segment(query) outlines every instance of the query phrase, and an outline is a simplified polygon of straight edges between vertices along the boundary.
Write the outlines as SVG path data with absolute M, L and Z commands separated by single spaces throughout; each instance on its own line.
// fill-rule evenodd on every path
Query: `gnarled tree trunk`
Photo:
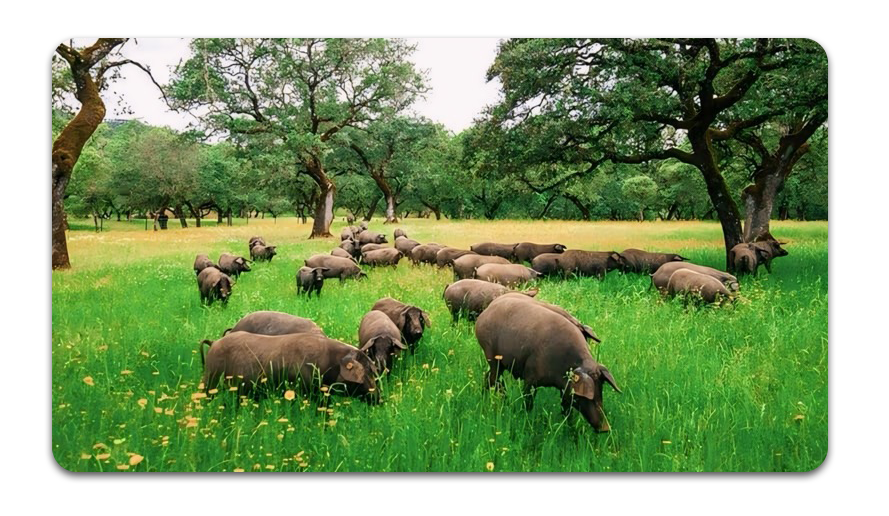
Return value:
M 745 207 L 744 242 L 752 242 L 775 239 L 770 232 L 770 221 L 775 198 L 782 189 L 787 178 L 798 161 L 809 149 L 807 141 L 826 120 L 828 114 L 824 113 L 817 114 L 799 126 L 792 132 L 780 138 L 778 147 L 773 153 L 769 152 L 761 138 L 753 133 L 743 135 L 738 138 L 757 152 L 761 160 L 753 175 L 754 183 L 743 190 L 742 197 Z
M 306 160 L 305 165 L 306 169 L 317 185 L 319 189 L 319 194 L 316 201 L 312 230 L 309 238 L 324 238 L 331 237 L 330 228 L 334 217 L 333 213 L 334 199 L 336 188 L 334 184 L 325 173 L 322 165 L 319 159 L 313 156 Z
M 95 80 L 89 71 L 117 46 L 125 42 L 126 38 L 100 38 L 91 46 L 79 52 L 66 45 L 59 45 L 56 52 L 69 64 L 75 87 L 75 96 L 82 106 L 77 114 L 64 128 L 53 143 L 52 149 L 51 188 L 52 221 L 51 226 L 52 248 L 52 269 L 70 269 L 70 262 L 66 238 L 67 223 L 64 208 L 64 195 L 74 167 L 78 160 L 84 146 L 104 118 L 106 111 L 100 93 L 99 81 L 107 68 L 100 69 Z
M 369 222 L 371 221 L 377 209 L 379 203 L 383 196 L 377 196 L 370 204 L 366 213 L 363 219 L 364 221 Z
M 707 130 L 694 129 L 689 131 L 689 139 L 697 159 L 695 164 L 702 174 L 706 185 L 708 194 L 723 231 L 727 271 L 733 271 L 733 264 L 729 258 L 729 252 L 736 245 L 743 242 L 740 212 L 717 165 Z

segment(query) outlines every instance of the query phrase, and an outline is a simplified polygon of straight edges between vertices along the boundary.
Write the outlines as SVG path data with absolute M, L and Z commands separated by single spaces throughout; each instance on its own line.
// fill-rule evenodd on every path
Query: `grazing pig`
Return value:
M 770 274 L 771 274 L 771 262 L 774 258 L 787 256 L 788 252 L 780 246 L 787 244 L 772 240 L 768 240 L 766 241 L 759 241 L 751 244 L 757 251 L 757 255 Z
M 380 374 L 384 374 L 390 371 L 395 357 L 407 347 L 402 343 L 401 332 L 392 320 L 383 311 L 373 310 L 362 318 L 359 329 L 359 349 L 370 357 Z
M 469 246 L 471 250 L 480 255 L 497 256 L 510 260 L 515 259 L 515 249 L 518 244 L 505 244 L 485 242 L 486 243 L 479 243 Z
M 508 259 L 498 256 L 489 256 L 474 254 L 475 253 L 462 256 L 453 261 L 453 268 L 456 279 L 467 279 L 475 277 L 476 269 L 482 265 L 489 263 L 510 264 Z
M 361 254 L 363 255 L 368 252 L 379 249 L 388 248 L 383 244 L 370 243 L 372 244 L 366 244 L 361 246 L 360 249 Z
M 358 242 L 361 246 L 369 243 L 375 243 L 380 244 L 387 243 L 386 236 L 375 232 L 365 230 L 357 235 Z
M 271 261 L 276 254 L 276 246 L 267 246 L 260 244 L 258 244 L 250 249 L 251 257 L 254 261 Z
M 536 256 L 532 261 L 532 268 L 543 275 L 566 275 L 574 274 L 578 276 L 595 276 L 602 279 L 608 271 L 620 269 L 623 264 L 621 255 L 613 251 L 609 252 L 600 252 L 577 250 L 568 250 L 563 253 L 546 253 Z
M 367 221 L 363 221 L 359 223 L 359 233 L 367 230 L 368 229 L 368 225 Z
M 475 254 L 473 251 L 444 246 L 436 254 L 435 262 L 439 268 L 452 265 L 454 260 L 462 256 L 469 254 Z
M 243 272 L 250 272 L 251 270 L 246 259 L 242 257 L 233 255 L 228 253 L 224 253 L 220 255 L 218 263 L 218 268 L 227 275 L 237 278 Z
M 342 230 L 341 235 L 341 240 L 343 241 L 351 239 L 355 237 L 355 234 L 352 228 L 353 227 L 347 227 Z
M 197 276 L 197 281 L 200 293 L 201 302 L 210 305 L 215 299 L 219 299 L 226 305 L 231 292 L 232 282 L 230 277 L 214 267 L 207 267 L 200 272 Z
M 561 244 L 538 244 L 527 242 L 523 242 L 516 245 L 514 249 L 514 258 L 519 263 L 528 262 L 532 262 L 535 257 L 541 254 L 548 253 L 563 253 L 568 248 Z
M 204 359 L 203 346 L 210 341 L 202 342 L 201 354 L 204 365 L 203 386 L 208 391 L 217 388 L 222 379 L 227 385 L 237 386 L 240 394 L 256 394 L 258 386 L 275 390 L 282 389 L 285 385 L 295 383 L 306 393 L 318 392 L 321 387 L 344 387 L 347 395 L 360 397 L 371 403 L 379 402 L 379 395 L 376 391 L 375 367 L 366 354 L 352 346 L 313 332 L 268 336 L 239 331 L 230 333 L 212 343 Z
M 357 261 L 349 252 L 344 249 L 340 247 L 336 247 L 331 251 L 330 255 L 346 258 L 351 260 L 357 264 Z
M 501 284 L 507 287 L 512 287 L 532 281 L 540 275 L 537 271 L 520 264 L 510 264 L 490 263 L 479 266 L 476 270 L 476 278 L 482 280 Z
M 403 256 L 401 252 L 394 248 L 382 248 L 365 252 L 362 259 L 364 263 L 371 266 L 391 266 L 395 267 Z
M 603 384 L 608 383 L 616 392 L 621 392 L 609 370 L 592 358 L 585 336 L 571 320 L 539 303 L 523 296 L 507 295 L 496 298 L 478 318 L 474 332 L 489 364 L 488 387 L 503 386 L 500 376 L 503 371 L 508 371 L 516 378 L 524 381 L 525 404 L 528 411 L 532 408 L 534 395 L 538 387 L 553 387 L 562 392 L 562 412 L 566 415 L 574 405 L 596 432 L 602 432 L 610 429 L 603 410 Z
M 637 249 L 627 249 L 620 254 L 623 258 L 623 271 L 628 272 L 654 274 L 661 265 L 671 262 L 681 262 L 688 259 L 677 254 L 669 253 L 656 253 L 648 252 Z
M 342 283 L 348 278 L 361 278 L 367 276 L 357 265 L 354 261 L 341 257 L 329 255 L 315 255 L 304 261 L 306 266 L 312 268 L 320 267 L 329 269 L 323 272 L 324 278 L 339 278 Z
M 525 292 L 518 292 L 512 291 L 506 287 L 495 283 L 474 279 L 464 279 L 447 286 L 442 295 L 455 323 L 459 318 L 460 314 L 464 314 L 469 320 L 473 320 L 486 309 L 491 302 L 498 297 L 513 292 L 530 297 L 536 296 L 539 290 L 535 289 Z
M 339 247 L 348 253 L 357 260 L 361 257 L 361 246 L 356 240 L 350 239 L 342 241 Z
M 351 225 L 352 224 L 355 222 L 356 218 L 354 214 L 350 213 L 348 213 L 345 218 L 346 222 Z
M 724 284 L 717 279 L 709 275 L 699 273 L 689 269 L 679 269 L 670 276 L 667 287 L 667 294 L 672 297 L 679 295 L 683 296 L 687 301 L 691 298 L 698 298 L 708 303 L 714 303 L 731 299 L 731 294 L 726 288 Z
M 737 278 L 730 274 L 716 269 L 687 262 L 668 262 L 661 266 L 651 277 L 652 281 L 652 285 L 662 293 L 666 293 L 670 277 L 674 272 L 680 269 L 687 269 L 713 277 L 722 283 L 732 292 L 738 291 L 740 286 Z
M 420 245 L 417 241 L 404 237 L 395 238 L 394 247 L 404 254 L 405 256 L 410 257 L 413 249 L 414 248 Z
M 305 293 L 309 298 L 314 290 L 316 297 L 320 297 L 320 293 L 323 286 L 324 277 L 324 273 L 329 270 L 327 267 L 302 267 L 297 271 L 296 278 L 296 284 L 297 294 Z
M 206 254 L 198 254 L 194 262 L 194 270 L 196 275 L 200 273 L 204 268 L 211 267 L 218 268 L 217 265 L 212 262 Z
M 399 228 L 394 230 L 393 236 L 394 240 L 396 240 L 400 237 L 407 237 L 407 235 L 405 231 Z
M 280 335 L 296 333 L 317 333 L 323 335 L 323 330 L 316 324 L 312 320 L 291 315 L 283 312 L 271 311 L 257 311 L 249 314 L 240 319 L 233 327 L 224 331 L 223 336 L 233 331 L 242 331 L 255 334 L 268 335 Z
M 379 299 L 373 306 L 371 310 L 383 312 L 389 317 L 399 330 L 405 343 L 410 347 L 412 353 L 414 353 L 417 343 L 421 338 L 426 327 L 431 325 L 428 314 L 418 307 L 405 304 L 397 300 L 390 297 Z
M 436 255 L 444 246 L 433 243 L 426 244 L 422 244 L 414 247 L 411 251 L 411 260 L 414 264 L 427 263 L 431 264 L 436 263 Z
M 259 245 L 266 245 L 266 243 L 263 237 L 259 236 L 254 236 L 252 237 L 251 237 L 248 243 L 248 249 L 252 249 L 254 246 Z

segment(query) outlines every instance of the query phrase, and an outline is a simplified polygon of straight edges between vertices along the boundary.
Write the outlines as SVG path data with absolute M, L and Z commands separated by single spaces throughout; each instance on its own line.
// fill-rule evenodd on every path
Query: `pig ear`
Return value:
M 398 339 L 393 341 L 393 344 L 397 347 L 402 350 L 407 349 L 405 345 L 401 340 L 402 339 Z
M 599 365 L 598 370 L 602 376 L 605 382 L 612 386 L 615 391 L 619 393 L 623 393 L 617 385 L 613 377 L 610 372 L 605 366 Z
M 431 327 L 431 322 L 428 313 L 424 311 L 421 311 L 421 316 L 425 326 L 427 327 Z
M 595 385 L 591 377 L 579 369 L 576 369 L 571 372 L 571 385 L 574 394 L 591 400 L 595 399 Z
M 365 368 L 358 361 L 354 359 L 354 355 L 346 355 L 340 362 L 340 377 L 345 381 L 356 383 L 361 383 L 364 381 L 366 374 Z
M 526 295 L 533 298 L 534 297 L 539 293 L 539 289 L 537 288 L 523 292 Z
M 369 349 L 373 347 L 378 337 L 374 337 L 370 339 L 359 349 L 359 350 L 366 353 Z

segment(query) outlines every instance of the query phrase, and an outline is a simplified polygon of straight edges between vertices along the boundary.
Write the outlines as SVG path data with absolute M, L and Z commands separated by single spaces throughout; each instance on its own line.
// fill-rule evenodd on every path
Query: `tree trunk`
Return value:
M 74 76 L 78 91 L 77 96 L 81 103 L 81 108 L 77 115 L 68 123 L 53 143 L 52 155 L 52 269 L 70 269 L 70 264 L 66 238 L 67 224 L 63 200 L 74 166 L 78 160 L 83 147 L 105 116 L 105 107 L 94 82 L 87 69 Z
M 233 225 L 232 216 L 232 208 L 229 208 L 227 211 L 227 226 L 231 226 Z
M 188 226 L 183 209 L 181 205 L 174 206 L 174 215 L 178 217 L 182 228 L 187 228 Z
M 217 225 L 220 226 L 223 224 L 223 211 L 217 205 L 216 209 L 217 217 Z
M 377 209 L 379 203 L 383 196 L 377 196 L 374 200 L 370 205 L 365 216 L 364 216 L 363 220 L 367 222 L 371 221 Z
M 322 165 L 319 159 L 313 156 L 304 162 L 308 174 L 313 178 L 319 189 L 319 194 L 316 201 L 312 230 L 309 238 L 324 238 L 331 237 L 330 229 L 334 216 L 333 212 L 335 192 L 336 188 L 334 184 L 325 173 Z
M 722 227 L 724 240 L 727 271 L 733 272 L 733 264 L 729 258 L 729 252 L 736 245 L 743 242 L 743 237 L 740 213 L 736 203 L 729 193 L 727 184 L 717 165 L 707 129 L 702 130 L 694 129 L 689 131 L 689 137 L 694 153 L 698 158 L 697 167 L 702 173 L 711 202 Z
M 95 232 L 100 232 L 99 222 L 99 218 L 95 212 L 92 215 L 92 216 L 94 223 L 95 228 Z
M 678 219 L 678 215 L 679 209 L 678 203 L 674 201 L 668 210 L 668 211 L 664 219 L 665 220 L 669 220 L 674 217 Z

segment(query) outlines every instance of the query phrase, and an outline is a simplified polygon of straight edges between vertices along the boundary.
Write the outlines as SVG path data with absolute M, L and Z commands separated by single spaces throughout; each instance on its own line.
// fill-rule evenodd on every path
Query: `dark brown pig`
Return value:
M 404 237 L 395 238 L 394 247 L 403 253 L 407 257 L 411 257 L 411 252 L 415 246 L 416 247 L 420 245 L 417 241 Z
M 568 248 L 561 244 L 538 244 L 527 242 L 523 242 L 516 245 L 514 252 L 515 260 L 519 263 L 528 262 L 532 262 L 535 257 L 541 254 L 548 253 L 563 253 Z
M 473 244 L 470 249 L 474 252 L 480 255 L 493 256 L 497 256 L 512 261 L 515 257 L 514 252 L 518 243 L 506 244 L 487 242 Z
M 312 268 L 320 267 L 329 269 L 323 272 L 324 278 L 339 278 L 342 283 L 348 278 L 359 278 L 366 277 L 366 274 L 358 267 L 354 261 L 341 257 L 329 255 L 315 255 L 305 261 L 305 266 Z
M 310 298 L 313 291 L 317 297 L 320 297 L 320 293 L 323 286 L 324 278 L 324 273 L 330 269 L 326 267 L 302 267 L 297 271 L 296 278 L 296 284 L 297 294 L 304 293 Z
M 350 239 L 342 241 L 338 247 L 342 249 L 348 253 L 356 260 L 361 257 L 361 246 L 356 240 Z
M 668 253 L 658 253 L 648 252 L 637 249 L 626 249 L 621 254 L 624 262 L 623 266 L 624 272 L 634 272 L 639 273 L 654 274 L 661 265 L 671 262 L 681 262 L 688 259 L 678 254 Z
M 241 394 L 252 394 L 259 386 L 278 391 L 288 384 L 297 384 L 305 393 L 319 392 L 319 388 L 343 388 L 348 395 L 361 397 L 370 402 L 377 402 L 380 395 L 376 392 L 375 367 L 366 354 L 354 347 L 316 333 L 300 333 L 272 336 L 237 331 L 230 333 L 210 344 L 209 350 L 204 358 L 202 342 L 201 353 L 204 364 L 203 387 L 208 390 L 215 389 L 223 379 L 226 385 L 237 386 Z
M 376 243 L 380 244 L 387 243 L 387 240 L 385 235 L 380 234 L 370 231 L 365 230 L 357 235 L 358 244 L 363 245 L 370 243 Z
M 198 254 L 194 262 L 194 270 L 196 275 L 200 273 L 204 269 L 208 267 L 213 267 L 218 268 L 216 264 L 212 262 L 206 254 Z
M 387 248 L 384 244 L 380 244 L 372 243 L 370 244 L 366 244 L 362 246 L 361 245 L 360 251 L 362 255 L 367 252 L 375 250 Z
M 263 237 L 259 236 L 252 236 L 248 242 L 248 250 L 253 248 L 256 245 L 266 245 L 266 242 Z
M 230 277 L 214 267 L 207 267 L 200 272 L 197 276 L 197 282 L 199 289 L 201 301 L 208 305 L 217 299 L 221 300 L 226 305 L 231 293 L 232 281 Z
M 443 297 L 455 323 L 461 314 L 465 315 L 469 320 L 473 320 L 486 309 L 493 300 L 502 295 L 515 292 L 502 285 L 475 279 L 463 279 L 448 285 L 443 293 Z M 517 293 L 532 297 L 537 296 L 538 290 L 534 289 L 529 291 Z
M 738 291 L 740 286 L 737 278 L 731 274 L 712 268 L 695 264 L 690 262 L 668 262 L 660 267 L 652 276 L 652 285 L 662 293 L 666 293 L 670 277 L 674 272 L 680 269 L 687 269 L 714 277 L 726 286 L 730 292 L 734 292 Z
M 490 263 L 479 266 L 476 270 L 475 277 L 478 279 L 501 284 L 507 287 L 514 287 L 535 280 L 540 274 L 535 270 L 527 267 L 521 264 L 510 264 Z
M 623 264 L 621 255 L 613 251 L 609 252 L 601 252 L 577 250 L 568 250 L 563 253 L 544 253 L 534 258 L 532 262 L 532 268 L 543 275 L 566 275 L 574 274 L 578 276 L 595 276 L 601 279 L 611 270 L 619 270 Z
M 354 262 L 357 263 L 356 259 L 347 251 L 340 247 L 336 247 L 331 251 L 331 255 L 345 258 L 349 259 Z
M 390 297 L 379 299 L 373 306 L 371 310 L 383 312 L 389 317 L 399 330 L 405 343 L 410 347 L 412 353 L 414 352 L 418 341 L 422 338 L 425 328 L 430 325 L 430 320 L 428 314 L 418 307 L 406 304 Z
M 608 383 L 616 392 L 621 392 L 608 369 L 593 359 L 583 333 L 567 318 L 524 296 L 509 295 L 496 298 L 477 320 L 475 334 L 489 364 L 488 387 L 502 386 L 500 376 L 503 371 L 509 371 L 515 378 L 523 380 L 526 409 L 531 410 L 536 389 L 540 387 L 554 387 L 562 393 L 562 410 L 566 415 L 573 405 L 597 432 L 611 430 L 603 409 L 603 384 Z
M 399 228 L 395 229 L 393 235 L 393 239 L 396 240 L 400 237 L 407 237 L 407 235 L 405 231 Z
M 401 332 L 392 320 L 384 312 L 377 310 L 372 310 L 363 317 L 359 329 L 359 349 L 368 355 L 374 363 L 378 372 L 384 374 L 390 371 L 395 357 L 401 353 L 406 347 L 402 340 Z
M 482 265 L 489 263 L 510 264 L 511 262 L 507 259 L 499 256 L 495 256 L 474 254 L 468 254 L 458 258 L 453 261 L 453 268 L 456 279 L 467 279 L 475 277 L 476 269 Z
M 251 270 L 246 259 L 242 257 L 233 255 L 228 253 L 224 253 L 220 255 L 218 262 L 218 268 L 224 273 L 235 278 L 239 277 L 242 272 L 250 272 Z
M 362 258 L 364 263 L 370 266 L 391 266 L 395 267 L 403 256 L 400 251 L 394 248 L 380 248 L 382 249 L 372 250 L 364 253 Z
M 414 247 L 411 251 L 411 260 L 414 264 L 427 263 L 431 264 L 436 263 L 436 255 L 444 246 L 433 243 L 426 244 L 422 244 Z
M 470 254 L 475 254 L 473 251 L 444 246 L 436 254 L 435 262 L 439 268 L 452 265 L 454 260 L 462 256 Z
M 261 244 L 257 244 L 250 249 L 251 257 L 254 261 L 271 261 L 276 254 L 276 246 L 266 246 Z
M 672 297 L 679 296 L 685 297 L 686 301 L 697 298 L 709 303 L 722 302 L 726 300 L 732 299 L 731 293 L 727 290 L 724 284 L 717 279 L 709 275 L 699 273 L 689 269 L 679 269 L 670 276 L 667 287 L 667 294 Z
M 268 335 L 282 335 L 294 333 L 313 333 L 324 334 L 321 328 L 310 319 L 298 317 L 283 312 L 271 311 L 257 311 L 249 314 L 240 319 L 233 327 L 224 331 L 223 336 L 233 331 L 242 331 L 255 334 Z

